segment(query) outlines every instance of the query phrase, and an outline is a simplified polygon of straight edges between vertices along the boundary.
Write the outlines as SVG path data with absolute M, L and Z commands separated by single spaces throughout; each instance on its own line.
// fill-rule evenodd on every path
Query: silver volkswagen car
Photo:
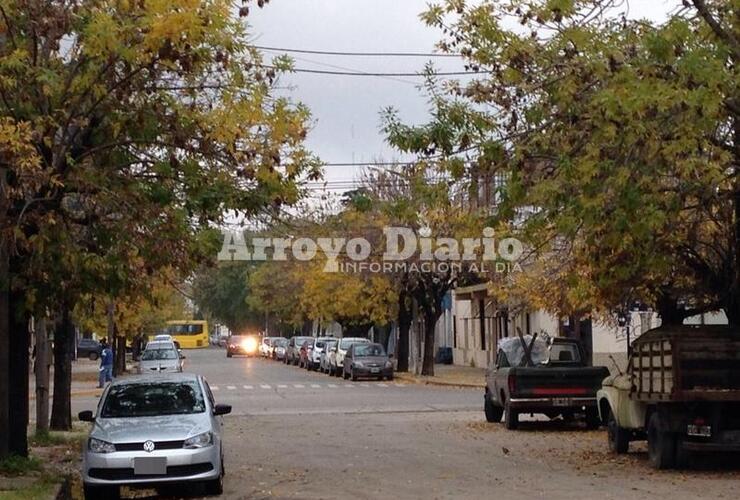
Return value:
M 230 413 L 232 406 L 216 404 L 208 384 L 201 375 L 178 373 L 156 376 L 152 375 L 116 380 L 107 387 L 100 399 L 95 416 L 91 411 L 79 412 L 79 420 L 93 422 L 92 429 L 83 450 L 82 474 L 85 498 L 111 499 L 119 497 L 119 486 L 142 487 L 162 486 L 168 483 L 198 482 L 204 485 L 207 494 L 220 495 L 223 489 L 223 452 L 221 431 L 222 425 L 221 416 Z

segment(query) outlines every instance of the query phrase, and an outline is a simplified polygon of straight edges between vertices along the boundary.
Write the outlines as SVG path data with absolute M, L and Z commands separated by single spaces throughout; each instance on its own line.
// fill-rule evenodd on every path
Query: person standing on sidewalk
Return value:
M 106 382 L 112 382 L 113 357 L 113 353 L 108 345 L 106 340 L 103 340 L 101 344 L 101 360 L 99 378 L 99 388 L 103 388 Z

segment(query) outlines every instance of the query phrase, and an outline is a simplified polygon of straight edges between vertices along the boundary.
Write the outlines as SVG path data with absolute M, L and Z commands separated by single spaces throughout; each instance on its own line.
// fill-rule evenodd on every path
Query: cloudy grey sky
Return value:
M 256 45 L 325 51 L 378 52 L 435 52 L 434 45 L 441 37 L 441 32 L 426 27 L 417 17 L 427 6 L 428 0 L 273 0 L 263 9 L 252 8 L 249 18 Z M 385 142 L 380 129 L 380 111 L 389 105 L 397 108 L 407 123 L 423 123 L 427 117 L 427 102 L 416 86 L 421 78 L 407 77 L 394 79 L 297 73 L 281 77 L 280 84 L 292 86 L 291 95 L 311 107 L 315 123 L 308 139 L 308 145 L 326 162 L 366 162 L 381 158 L 389 160 L 399 157 Z M 331 70 L 345 69 L 367 72 L 419 72 L 430 58 L 333 56 L 292 54 L 296 68 Z M 647 17 L 660 20 L 679 0 L 629 0 L 630 17 Z M 333 182 L 356 179 L 358 169 L 345 167 L 326 167 L 325 178 Z M 436 58 L 435 63 L 441 72 L 462 70 L 462 63 L 455 59 Z M 267 57 L 274 53 L 264 52 Z

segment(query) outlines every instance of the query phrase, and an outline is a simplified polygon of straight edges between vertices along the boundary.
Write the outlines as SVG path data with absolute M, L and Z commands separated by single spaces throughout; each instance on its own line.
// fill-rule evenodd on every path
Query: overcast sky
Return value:
M 424 25 L 417 16 L 426 8 L 427 0 L 273 0 L 263 9 L 252 8 L 249 18 L 256 45 L 326 51 L 379 52 L 435 52 L 434 45 L 441 37 L 441 33 Z M 292 86 L 291 96 L 310 106 L 315 123 L 308 137 L 308 146 L 326 162 L 366 162 L 381 158 L 388 160 L 400 157 L 385 142 L 380 129 L 380 111 L 387 106 L 396 107 L 406 123 L 423 123 L 427 117 L 427 102 L 417 87 L 420 78 L 406 77 L 398 79 L 297 73 L 281 77 L 280 84 Z M 419 72 L 430 58 L 336 56 L 291 54 L 296 68 L 374 72 Z M 666 12 L 675 6 L 678 0 L 630 0 L 630 17 L 664 18 Z M 326 167 L 325 176 L 329 181 L 350 180 L 357 176 L 357 169 L 344 167 Z M 462 70 L 461 61 L 438 58 L 434 62 L 441 72 Z M 265 52 L 267 58 L 273 53 Z

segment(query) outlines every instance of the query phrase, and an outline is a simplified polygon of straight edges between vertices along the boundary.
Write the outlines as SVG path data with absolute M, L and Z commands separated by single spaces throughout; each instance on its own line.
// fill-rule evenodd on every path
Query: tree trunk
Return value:
M 430 376 L 434 376 L 435 354 L 435 329 L 437 321 L 441 315 L 441 308 L 438 306 L 429 311 L 430 310 L 425 311 L 424 318 L 424 349 L 421 375 Z
M 115 348 L 114 371 L 115 376 L 119 376 L 126 372 L 126 336 L 116 335 L 115 340 Z
M 398 325 L 399 333 L 396 351 L 397 357 L 397 366 L 396 370 L 399 372 L 408 372 L 409 368 L 409 334 L 413 317 L 412 311 L 410 305 L 410 299 L 406 293 L 399 293 L 399 300 Z
M 10 411 L 9 396 L 10 384 L 9 360 L 10 338 L 9 281 L 9 258 L 7 241 L 4 237 L 0 243 L 0 460 L 6 458 L 10 451 L 9 441 L 10 433 Z M 0 182 L 4 181 L 0 177 Z
M 11 290 L 9 297 L 10 327 L 9 356 L 9 372 L 10 376 L 9 405 L 11 409 L 9 421 L 10 439 L 10 453 L 24 457 L 28 456 L 28 449 L 27 430 L 29 418 L 29 336 L 27 316 L 23 313 L 24 309 L 23 298 L 21 294 Z
M 42 317 L 35 323 L 35 364 L 34 368 L 36 388 L 36 433 L 44 433 L 48 431 L 49 425 L 49 348 L 47 331 L 46 326 L 46 318 Z
M 60 320 L 55 331 L 54 342 L 54 387 L 50 425 L 50 429 L 63 431 L 71 430 L 71 376 L 72 368 L 71 364 L 70 337 L 74 337 L 74 326 L 71 320 L 69 306 L 63 303 Z
M 682 307 L 680 307 L 676 298 L 669 295 L 661 293 L 658 297 L 656 303 L 656 308 L 661 320 L 661 324 L 665 326 L 670 326 L 681 325 L 686 316 L 685 311 Z

